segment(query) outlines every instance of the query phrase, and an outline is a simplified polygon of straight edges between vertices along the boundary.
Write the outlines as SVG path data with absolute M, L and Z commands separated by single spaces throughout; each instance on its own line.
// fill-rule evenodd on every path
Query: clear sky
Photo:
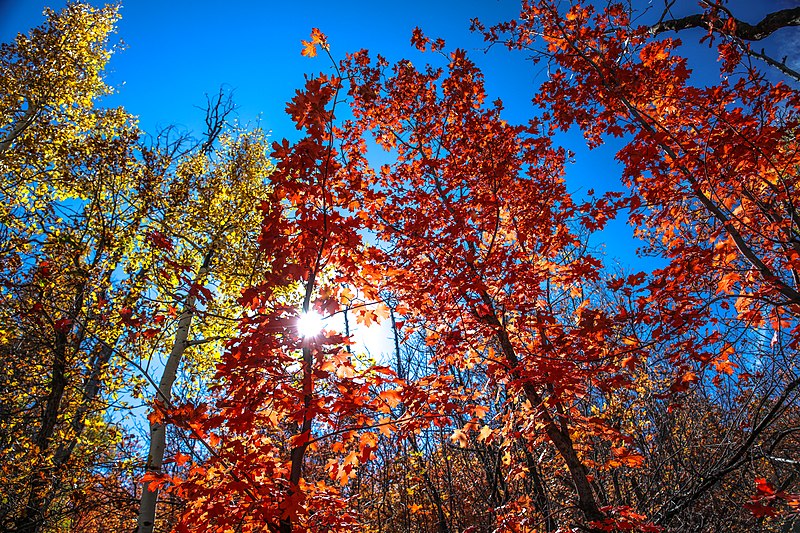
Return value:
M 202 113 L 192 106 L 205 104 L 204 92 L 215 93 L 222 84 L 234 90 L 241 121 L 253 121 L 260 117 L 262 125 L 277 137 L 291 125 L 283 110 L 285 103 L 302 84 L 304 73 L 326 70 L 329 65 L 327 58 L 308 59 L 300 56 L 301 40 L 308 39 L 312 27 L 319 27 L 329 38 L 334 56 L 338 58 L 351 51 L 366 48 L 392 58 L 409 57 L 422 58 L 410 45 L 411 30 L 418 25 L 432 35 L 447 38 L 449 44 L 469 49 L 480 47 L 483 40 L 468 31 L 471 17 L 494 20 L 513 15 L 517 2 L 506 0 L 405 0 L 401 2 L 259 1 L 125 0 L 116 37 L 128 47 L 113 58 L 108 79 L 120 92 L 111 102 L 121 104 L 141 118 L 141 127 L 152 133 L 158 125 L 181 124 L 194 129 L 202 126 Z M 0 0 L 0 41 L 9 41 L 16 33 L 41 23 L 43 6 L 61 7 L 63 0 Z M 507 54 L 493 54 L 492 63 L 507 62 L 513 59 Z M 533 89 L 525 92 L 524 102 L 528 101 Z M 503 80 L 492 81 L 499 87 Z
M 542 68 L 526 61 L 523 54 L 497 49 L 484 54 L 482 37 L 469 32 L 470 18 L 477 17 L 488 24 L 513 17 L 519 8 L 519 0 L 408 0 L 392 2 L 323 1 L 189 0 L 124 0 L 116 38 L 126 46 L 110 62 L 108 80 L 118 91 L 106 104 L 121 105 L 140 118 L 140 126 L 150 134 L 167 125 L 178 125 L 194 131 L 202 130 L 203 112 L 195 107 L 205 104 L 205 93 L 216 93 L 221 85 L 233 89 L 241 123 L 259 124 L 276 139 L 295 135 L 293 126 L 284 112 L 285 103 L 303 83 L 303 74 L 329 70 L 327 57 L 307 58 L 300 56 L 301 40 L 308 39 L 312 27 L 318 27 L 328 36 L 334 58 L 363 47 L 394 60 L 404 57 L 419 65 L 428 59 L 409 45 L 412 28 L 419 25 L 429 36 L 446 38 L 449 47 L 465 48 L 484 71 L 490 100 L 500 97 L 504 101 L 508 122 L 523 122 L 535 111 L 530 104 L 537 82 L 544 78 Z M 583 150 L 580 136 L 570 132 L 557 140 L 578 154 L 568 173 L 569 188 L 580 196 L 590 187 L 599 192 L 619 187 L 619 171 L 613 161 L 614 145 L 590 153 Z M 17 34 L 42 23 L 44 5 L 59 9 L 65 0 L 0 0 L 0 41 L 7 42 Z M 624 221 L 616 221 L 604 235 L 593 238 L 595 244 L 603 244 L 609 255 L 644 269 L 632 256 L 636 245 Z M 797 5 L 797 0 L 735 0 L 729 4 L 735 14 L 754 23 L 766 12 Z M 778 49 L 776 56 L 790 55 L 790 62 L 797 57 L 797 32 L 785 32 L 766 45 Z M 698 11 L 697 0 L 676 0 L 675 17 Z M 692 53 L 707 55 L 708 74 L 717 75 L 714 52 L 697 45 Z M 697 42 L 703 31 L 681 33 L 684 42 Z M 651 16 L 657 16 L 662 1 L 652 0 Z M 647 0 L 634 0 L 635 5 L 648 5 Z

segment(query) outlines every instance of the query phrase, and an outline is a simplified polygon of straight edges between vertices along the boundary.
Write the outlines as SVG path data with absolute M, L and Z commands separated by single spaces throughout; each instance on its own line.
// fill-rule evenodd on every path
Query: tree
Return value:
M 2 436 L 8 495 L 2 502 L 4 527 L 17 531 L 41 531 L 62 522 L 92 523 L 101 504 L 89 494 L 130 490 L 129 500 L 136 498 L 136 488 L 107 476 L 105 471 L 128 472 L 136 465 L 129 457 L 118 456 L 115 448 L 124 444 L 131 426 L 119 397 L 143 397 L 153 360 L 173 336 L 156 404 L 169 407 L 179 365 L 187 358 L 196 384 L 214 363 L 222 343 L 230 337 L 240 309 L 234 302 L 242 286 L 260 280 L 255 242 L 259 229 L 256 207 L 263 196 L 270 167 L 262 132 L 226 128 L 225 121 L 234 106 L 223 92 L 208 106 L 206 137 L 200 141 L 163 135 L 146 144 L 132 118 L 121 109 L 98 109 L 95 100 L 111 91 L 102 81 L 102 71 L 110 55 L 109 36 L 117 19 L 116 8 L 97 10 L 83 4 L 71 4 L 60 13 L 47 12 L 48 23 L 1 50 L 8 75 L 2 94 L 4 102 L 2 158 L 3 194 L 2 306 L 3 326 Z M 160 471 L 165 445 L 164 424 L 154 422 L 149 470 Z M 154 523 L 155 496 L 142 504 Z
M 693 331 L 703 332 L 668 356 L 678 375 L 672 391 L 698 380 L 696 371 L 710 368 L 741 380 L 738 386 L 747 391 L 749 372 L 736 372 L 736 367 L 755 363 L 745 346 L 759 341 L 761 328 L 773 328 L 776 343 L 785 330 L 795 337 L 798 330 L 797 222 L 795 200 L 797 193 L 797 91 L 781 82 L 772 82 L 748 57 L 764 58 L 746 43 L 796 23 L 796 9 L 775 12 L 753 27 L 737 20 L 722 3 L 705 3 L 705 13 L 681 19 L 669 19 L 669 2 L 660 21 L 651 27 L 631 25 L 638 15 L 614 4 L 600 10 L 576 1 L 563 11 L 549 1 L 525 5 L 519 19 L 488 29 L 485 37 L 494 42 L 505 40 L 510 47 L 534 51 L 537 58 L 550 60 L 554 71 L 536 99 L 560 128 L 581 127 L 591 147 L 601 144 L 605 136 L 623 136 L 628 143 L 616 155 L 624 165 L 623 181 L 628 188 L 626 206 L 639 235 L 671 262 L 655 273 L 649 284 L 651 295 L 645 304 L 654 304 L 658 319 L 651 342 L 667 343 Z M 750 404 L 771 406 L 747 423 L 748 432 L 732 450 L 725 449 L 682 490 L 671 494 L 652 518 L 667 526 L 746 463 L 746 458 L 771 431 L 778 429 L 796 397 L 797 375 L 784 366 L 778 373 L 780 384 Z M 718 41 L 720 81 L 704 88 L 693 85 L 687 60 L 679 55 L 681 42 L 670 38 L 653 38 L 653 34 L 701 25 L 709 31 L 703 40 Z M 731 359 L 741 350 L 738 364 Z M 786 348 L 796 350 L 796 344 L 789 342 Z
M 335 313 L 341 308 L 336 296 L 345 294 L 345 285 L 358 285 L 366 298 L 376 297 L 372 275 L 357 262 L 366 251 L 359 233 L 362 218 L 347 213 L 356 194 L 367 191 L 358 174 L 348 175 L 337 156 L 344 152 L 352 165 L 361 161 L 359 140 L 331 125 L 341 80 L 322 76 L 309 79 L 286 109 L 306 135 L 292 145 L 286 140 L 273 144 L 273 156 L 278 162 L 270 180 L 270 192 L 259 206 L 263 216 L 259 241 L 264 281 L 242 292 L 240 303 L 248 308 L 239 325 L 240 334 L 230 345 L 217 369 L 214 407 L 197 406 L 184 421 L 210 442 L 220 443 L 210 448 L 210 459 L 192 469 L 187 480 L 172 479 L 171 491 L 190 502 L 178 530 L 189 530 L 208 519 L 208 527 L 285 533 L 317 523 L 329 530 L 349 531 L 355 523 L 341 492 L 324 481 L 329 475 L 345 484 L 358 461 L 368 461 L 377 440 L 373 433 L 356 431 L 370 424 L 369 409 L 377 400 L 371 393 L 370 384 L 386 381 L 385 369 L 368 365 L 361 367 L 344 346 L 345 339 L 333 333 L 302 337 L 296 326 L 299 317 L 312 311 Z M 329 456 L 326 464 L 308 457 L 315 452 L 321 457 Z M 342 463 L 329 457 L 343 456 Z
M 415 30 L 411 42 L 431 64 L 387 60 L 362 50 L 333 62 L 325 36 L 315 28 L 302 54 L 328 53 L 333 72 L 309 77 L 286 107 L 301 136 L 273 143 L 268 159 L 264 134 L 227 127 L 228 105 L 223 93 L 209 102 L 206 136 L 198 142 L 161 136 L 147 145 L 124 111 L 95 109 L 79 94 L 105 91 L 101 82 L 75 91 L 25 90 L 50 84 L 49 75 L 68 89 L 99 77 L 25 63 L 26 54 L 50 58 L 76 32 L 82 68 L 101 68 L 115 11 L 71 6 L 46 27 L 2 50 L 9 77 L 0 149 L 5 197 L 0 255 L 3 377 L 0 392 L 4 475 L 16 474 L 2 503 L 9 530 L 57 529 L 63 516 L 72 528 L 132 527 L 137 502 L 127 457 L 142 450 L 104 415 L 135 367 L 156 387 L 150 391 L 149 450 L 139 509 L 139 532 L 174 526 L 176 531 L 547 531 L 787 531 L 797 526 L 800 505 L 797 354 L 800 331 L 800 219 L 797 214 L 799 91 L 774 77 L 793 76 L 791 67 L 747 43 L 797 23 L 797 9 L 784 10 L 748 25 L 721 2 L 702 2 L 703 13 L 675 19 L 668 0 L 662 13 L 637 13 L 631 4 L 523 2 L 519 18 L 488 28 L 475 21 L 487 40 L 547 63 L 548 78 L 535 90 L 538 114 L 518 125 L 508 121 L 501 101 L 490 101 L 482 73 L 465 52 Z M 565 179 L 572 154 L 555 144 L 558 130 L 581 130 L 591 149 L 617 137 L 622 189 L 577 199 Z M 627 217 L 646 253 L 662 260 L 650 273 L 613 269 L 589 244 L 613 217 Z M 706 84 L 691 76 L 691 56 L 672 32 L 688 35 L 698 27 L 720 60 L 719 77 Z M 387 320 L 392 328 L 392 354 L 370 358 L 352 341 L 351 317 L 361 326 Z M 325 317 L 325 331 L 315 334 L 297 328 L 313 312 Z M 165 494 L 178 510 L 179 520 L 156 509 Z M 181 368 L 190 376 L 177 391 Z M 106 511 L 119 501 L 122 517 Z
M 3 501 L 3 521 L 18 531 L 34 531 L 63 512 L 64 496 L 83 470 L 91 468 L 93 451 L 104 448 L 121 435 L 111 427 L 106 432 L 86 432 L 87 424 L 101 424 L 105 403 L 99 391 L 117 375 L 108 341 L 120 330 L 97 326 L 109 323 L 117 310 L 109 301 L 137 299 L 136 284 L 121 288 L 112 279 L 133 245 L 137 224 L 147 210 L 146 193 L 136 176 L 142 170 L 136 159 L 138 133 L 131 118 L 120 109 L 95 109 L 94 101 L 109 91 L 100 74 L 111 53 L 107 42 L 117 16 L 114 8 L 96 9 L 73 3 L 60 13 L 47 12 L 48 23 L 0 50 L 3 71 L 0 164 L 2 171 L 2 312 L 3 316 L 2 357 L 3 464 L 14 466 L 5 481 L 6 497 Z
M 236 301 L 242 286 L 257 283 L 264 276 L 256 241 L 261 227 L 257 207 L 266 196 L 267 179 L 272 167 L 266 155 L 266 140 L 260 131 L 226 131 L 224 121 L 234 108 L 221 92 L 214 102 L 210 101 L 207 111 L 208 130 L 204 141 L 171 162 L 172 155 L 180 149 L 170 144 L 159 152 L 159 164 L 175 172 L 158 204 L 159 217 L 151 221 L 148 236 L 154 249 L 142 249 L 142 260 L 154 262 L 155 272 L 153 294 L 146 310 L 155 328 L 143 332 L 151 339 L 142 342 L 143 357 L 149 358 L 163 350 L 168 353 L 153 401 L 154 409 L 150 421 L 149 447 L 145 469 L 149 476 L 161 475 L 167 442 L 165 412 L 177 404 L 192 399 L 186 396 L 176 403 L 172 390 L 188 350 L 192 351 L 193 375 L 202 378 L 217 361 L 221 345 L 233 336 L 236 322 L 243 309 Z M 158 490 L 144 483 L 138 521 L 140 532 L 151 532 L 155 524 Z M 220 133 L 219 148 L 214 146 Z
M 490 382 L 505 383 L 511 398 L 522 394 L 531 409 L 524 418 L 538 417 L 548 440 L 555 446 L 575 485 L 580 508 L 589 521 L 603 518 L 569 428 L 573 398 L 600 369 L 596 363 L 598 348 L 586 342 L 586 329 L 596 329 L 592 335 L 602 338 L 611 333 L 612 316 L 587 306 L 581 311 L 589 319 L 574 329 L 559 321 L 548 301 L 548 294 L 562 294 L 576 283 L 597 277 L 598 261 L 590 256 L 571 252 L 578 239 L 568 227 L 575 210 L 562 179 L 565 152 L 551 146 L 541 123 L 534 121 L 527 127 L 508 126 L 500 117 L 500 104 L 485 110 L 481 74 L 461 50 L 450 53 L 447 78 L 438 70 L 419 71 L 401 62 L 383 85 L 382 64 L 370 69 L 359 56 L 352 61 L 353 78 L 360 86 L 353 93 L 356 116 L 385 148 L 398 150 L 397 164 L 381 171 L 380 189 L 390 191 L 373 209 L 377 214 L 373 227 L 381 240 L 391 245 L 392 254 L 386 254 L 382 268 L 399 273 L 390 283 L 397 296 L 425 320 L 430 331 L 426 340 L 437 347 L 436 360 L 461 368 L 485 362 Z M 425 47 L 424 37 L 416 36 L 418 47 Z M 454 436 L 460 442 L 465 432 L 458 429 Z

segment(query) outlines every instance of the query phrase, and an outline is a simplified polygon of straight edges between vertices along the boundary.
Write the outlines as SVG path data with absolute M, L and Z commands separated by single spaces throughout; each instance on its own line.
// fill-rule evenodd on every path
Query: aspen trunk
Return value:
M 35 442 L 39 454 L 42 458 L 48 453 L 56 432 L 56 428 L 67 383 L 67 363 L 68 351 L 74 351 L 79 347 L 82 340 L 82 333 L 70 338 L 69 330 L 83 310 L 86 287 L 85 280 L 78 287 L 71 306 L 71 312 L 63 319 L 69 321 L 69 325 L 55 331 L 53 346 L 53 360 L 51 368 L 50 389 L 48 394 L 45 408 L 40 418 L 40 423 Z M 29 482 L 30 490 L 24 511 L 15 524 L 14 530 L 20 533 L 35 533 L 40 530 L 44 520 L 53 486 L 54 466 L 45 466 L 45 471 L 32 474 Z
M 25 113 L 18 121 L 14 123 L 7 135 L 2 139 L 0 139 L 0 153 L 3 153 L 10 149 L 15 140 L 32 124 L 39 112 L 39 108 L 28 103 L 28 107 Z
M 159 383 L 156 399 L 166 407 L 170 405 L 172 388 L 177 376 L 177 372 L 188 344 L 188 339 L 193 318 L 196 311 L 196 293 L 190 292 L 186 299 L 183 309 L 179 317 L 178 326 L 170 353 Z M 162 422 L 156 423 L 150 422 L 150 441 L 145 470 L 148 473 L 161 474 L 166 446 L 166 423 Z M 151 490 L 148 483 L 144 483 L 142 489 L 142 494 L 137 522 L 137 533 L 152 533 L 154 529 L 158 496 L 159 492 L 158 488 Z M 195 280 L 196 284 L 204 279 L 209 270 L 212 252 L 208 252 Z
M 66 464 L 78 443 L 86 424 L 86 418 L 90 411 L 102 387 L 101 374 L 103 370 L 109 362 L 113 352 L 113 348 L 105 342 L 96 347 L 96 353 L 93 357 L 90 366 L 91 370 L 84 383 L 82 402 L 73 416 L 71 424 L 72 438 L 66 442 L 62 442 L 55 454 L 53 459 L 54 467 L 58 468 Z
M 48 452 L 55 431 L 61 402 L 67 382 L 66 375 L 66 358 L 67 336 L 65 332 L 57 332 L 56 337 L 50 387 L 45 409 L 41 417 L 40 427 L 35 442 L 41 457 Z M 30 490 L 24 511 L 15 524 L 14 531 L 21 533 L 37 533 L 43 524 L 50 483 L 52 468 L 45 466 L 46 471 L 32 474 L 30 480 Z

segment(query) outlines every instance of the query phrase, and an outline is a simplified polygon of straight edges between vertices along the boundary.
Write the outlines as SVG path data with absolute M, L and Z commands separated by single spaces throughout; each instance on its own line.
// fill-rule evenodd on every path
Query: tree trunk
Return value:
M 312 374 L 313 368 L 313 355 L 309 346 L 304 346 L 302 350 L 303 354 L 303 407 L 304 411 L 303 420 L 299 435 L 306 435 L 310 434 L 313 418 L 308 414 L 313 398 L 313 378 Z M 306 441 L 293 448 L 290 455 L 291 461 L 288 496 L 287 501 L 290 500 L 296 489 L 302 476 L 302 470 L 304 462 L 304 458 L 307 447 L 307 438 Z M 280 533 L 292 533 L 292 522 L 290 518 L 280 520 Z
M 85 421 L 94 401 L 98 394 L 102 385 L 101 378 L 101 373 L 104 367 L 109 363 L 113 350 L 111 346 L 103 342 L 96 346 L 97 353 L 90 365 L 90 374 L 85 380 L 82 401 L 72 418 L 71 426 L 72 432 L 72 438 L 67 442 L 62 442 L 54 456 L 54 467 L 58 468 L 65 464 L 71 456 L 85 427 Z
M 39 112 L 39 108 L 28 103 L 28 107 L 22 117 L 16 122 L 12 126 L 4 138 L 0 139 L 0 154 L 10 150 L 14 142 L 33 122 Z
M 45 409 L 40 419 L 41 423 L 35 442 L 39 457 L 44 457 L 50 445 L 55 429 L 58 417 L 60 405 L 66 385 L 66 354 L 67 336 L 65 332 L 57 332 L 54 353 L 50 391 L 48 395 Z M 14 530 L 20 533 L 35 533 L 40 529 L 43 522 L 53 467 L 45 465 L 41 472 L 33 472 L 29 483 L 30 490 L 24 512 L 16 522 Z
M 84 280 L 77 288 L 69 315 L 59 320 L 67 322 L 55 327 L 55 336 L 53 344 L 53 360 L 51 370 L 50 387 L 45 408 L 40 418 L 40 423 L 35 442 L 40 458 L 44 457 L 49 449 L 55 432 L 62 401 L 67 383 L 67 353 L 70 348 L 76 349 L 80 344 L 83 335 L 76 335 L 71 342 L 69 333 L 83 309 L 86 285 Z M 15 523 L 14 531 L 21 533 L 35 533 L 40 530 L 52 491 L 53 483 L 52 479 L 55 473 L 55 465 L 44 465 L 42 472 L 32 472 L 29 481 L 30 490 L 24 511 Z
M 588 522 L 601 521 L 604 517 L 598 505 L 588 477 L 588 472 L 578 456 L 567 428 L 561 428 L 545 406 L 542 397 L 531 383 L 527 381 L 523 385 L 523 392 L 532 406 L 538 406 L 539 413 L 544 422 L 545 432 L 566 464 L 578 497 L 578 507 Z M 483 303 L 489 308 L 490 314 L 482 319 L 497 331 L 496 335 L 502 351 L 514 377 L 518 377 L 518 371 L 519 361 L 505 329 L 495 314 L 494 304 L 488 293 L 484 292 L 482 296 Z M 592 527 L 588 531 L 596 531 Z
M 177 372 L 186 349 L 192 321 L 196 311 L 196 293 L 191 291 L 187 297 L 182 311 L 179 317 L 178 326 L 170 353 L 160 380 L 156 398 L 165 408 L 170 405 L 172 388 L 177 376 Z M 150 422 L 150 441 L 147 460 L 145 469 L 146 473 L 161 474 L 166 446 L 166 422 Z M 159 489 L 155 488 L 151 490 L 148 483 L 143 483 L 142 494 L 137 522 L 137 533 L 152 533 L 154 529 Z M 213 249 L 207 253 L 195 279 L 195 284 L 201 283 L 210 269 L 210 263 Z

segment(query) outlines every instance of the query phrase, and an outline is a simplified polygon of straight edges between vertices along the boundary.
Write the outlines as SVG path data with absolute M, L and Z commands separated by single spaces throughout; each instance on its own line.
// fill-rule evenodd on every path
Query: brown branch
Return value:
M 701 484 L 690 492 L 676 495 L 668 504 L 668 508 L 663 508 L 658 514 L 656 524 L 665 524 L 722 480 L 726 475 L 738 468 L 745 457 L 746 452 L 751 448 L 757 439 L 770 425 L 773 420 L 780 416 L 781 411 L 787 404 L 791 404 L 794 400 L 789 401 L 792 394 L 800 385 L 800 378 L 797 378 L 788 384 L 782 394 L 777 398 L 769 412 L 753 428 L 748 437 L 722 466 L 716 470 L 703 476 L 703 480 Z
M 731 17 L 735 23 L 732 33 L 722 29 L 726 20 L 710 18 L 705 14 L 696 14 L 676 19 L 662 21 L 654 25 L 650 32 L 654 35 L 670 31 L 679 31 L 692 28 L 702 28 L 712 31 L 718 31 L 743 40 L 752 41 L 762 40 L 778 30 L 787 27 L 800 26 L 800 7 L 781 10 L 767 15 L 755 25 Z

